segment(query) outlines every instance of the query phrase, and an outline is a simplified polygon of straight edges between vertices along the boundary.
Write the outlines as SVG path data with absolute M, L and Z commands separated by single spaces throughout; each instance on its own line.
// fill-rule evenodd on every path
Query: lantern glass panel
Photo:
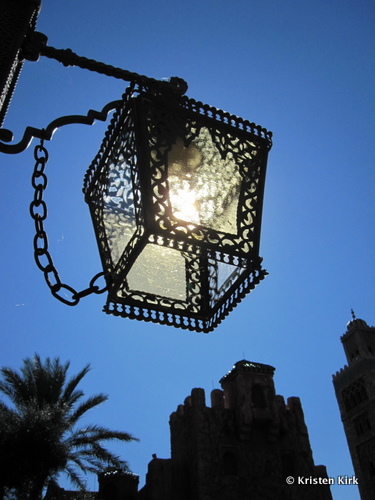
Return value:
M 113 265 L 117 264 L 124 250 L 137 230 L 136 213 L 134 199 L 134 191 L 132 171 L 132 162 L 134 159 L 130 153 L 129 145 L 132 139 L 129 134 L 119 134 L 116 139 L 105 162 L 99 178 L 100 182 L 95 184 L 96 188 L 100 187 L 100 194 L 96 194 L 96 201 L 95 206 L 100 206 L 102 213 L 102 221 L 107 243 L 105 247 L 109 251 L 111 260 Z
M 186 222 L 191 222 L 220 231 L 233 234 L 237 234 L 237 208 L 242 179 L 232 154 L 227 154 L 224 159 L 213 142 L 210 132 L 206 127 L 202 127 L 198 136 L 186 147 L 182 138 L 177 138 L 170 151 L 167 158 L 168 170 L 169 197 L 171 203 L 173 216 Z
M 231 264 L 212 258 L 209 259 L 210 283 L 210 307 L 214 308 L 217 304 L 228 292 L 235 283 L 240 279 L 242 274 L 246 272 L 246 264 L 240 265 L 237 261 L 237 264 Z
M 186 300 L 185 267 L 185 260 L 180 251 L 165 247 L 149 244 L 147 244 L 127 275 L 127 282 L 130 292 L 141 291 L 146 293 L 160 296 L 164 296 L 171 299 L 182 300 Z
M 238 275 L 237 269 L 238 270 L 237 266 L 236 266 L 221 262 L 217 262 L 217 287 L 219 290 L 224 288 L 226 283 L 228 283 L 233 277 Z

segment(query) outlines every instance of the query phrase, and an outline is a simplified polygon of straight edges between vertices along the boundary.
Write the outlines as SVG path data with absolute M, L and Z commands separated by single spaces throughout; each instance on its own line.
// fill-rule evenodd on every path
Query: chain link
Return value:
M 100 294 L 108 290 L 108 284 L 100 288 L 96 283 L 98 279 L 105 276 L 103 271 L 94 276 L 90 282 L 88 288 L 80 292 L 62 282 L 54 265 L 52 257 L 48 249 L 48 240 L 44 226 L 44 222 L 47 217 L 47 206 L 43 198 L 44 192 L 47 187 L 48 182 L 46 174 L 44 172 L 49 157 L 48 152 L 44 146 L 43 139 L 41 143 L 35 147 L 34 152 L 35 164 L 31 182 L 34 189 L 34 198 L 30 205 L 30 214 L 35 224 L 36 233 L 33 240 L 34 252 L 34 257 L 38 268 L 43 272 L 45 280 L 53 296 L 62 302 L 68 305 L 73 306 L 77 305 L 81 298 L 91 294 Z

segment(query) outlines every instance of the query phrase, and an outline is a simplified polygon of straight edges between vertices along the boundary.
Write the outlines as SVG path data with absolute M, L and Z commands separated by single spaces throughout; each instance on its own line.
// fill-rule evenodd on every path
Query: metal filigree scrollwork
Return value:
M 119 316 L 165 324 L 196 331 L 210 332 L 265 276 L 258 253 L 261 212 L 267 154 L 271 146 L 271 133 L 253 124 L 183 97 L 166 100 L 163 95 L 138 88 L 126 94 L 122 108 L 114 116 L 99 153 L 88 170 L 84 186 L 85 197 L 91 210 L 105 272 L 112 276 L 105 312 Z
M 78 124 L 93 125 L 95 120 L 106 121 L 109 113 L 120 106 L 122 102 L 120 99 L 106 104 L 101 111 L 91 110 L 88 111 L 87 115 L 69 115 L 55 119 L 44 129 L 40 129 L 33 127 L 27 127 L 21 140 L 15 144 L 5 144 L 0 141 L 0 152 L 11 154 L 17 154 L 27 149 L 34 137 L 43 140 L 51 140 L 55 132 L 63 126 L 71 124 Z M 13 134 L 10 134 L 6 142 L 10 142 L 13 138 Z

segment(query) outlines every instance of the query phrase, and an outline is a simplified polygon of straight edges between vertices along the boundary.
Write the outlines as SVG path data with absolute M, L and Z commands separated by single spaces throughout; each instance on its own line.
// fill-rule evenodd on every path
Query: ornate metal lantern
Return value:
M 66 66 L 73 65 L 112 77 L 132 82 L 122 100 L 108 103 L 100 112 L 91 110 L 85 115 L 71 115 L 58 118 L 42 129 L 27 127 L 20 142 L 4 145 L 14 139 L 10 130 L 0 129 L 0 152 L 16 154 L 26 149 L 34 137 L 42 141 L 34 150 L 35 164 L 32 181 L 35 194 L 29 210 L 35 222 L 34 257 L 54 297 L 72 307 L 88 294 L 109 291 L 104 311 L 111 314 L 205 332 L 213 330 L 221 321 L 267 274 L 261 267 L 259 248 L 262 206 L 267 158 L 271 145 L 271 133 L 255 124 L 183 96 L 187 88 L 186 82 L 173 76 L 169 82 L 156 80 L 77 55 L 69 49 L 57 49 L 47 45 L 47 37 L 31 28 L 22 44 L 22 56 L 35 62 L 41 55 L 55 59 Z M 44 225 L 48 210 L 42 196 L 47 184 L 45 169 L 49 156 L 43 142 L 50 139 L 59 127 L 74 123 L 92 125 L 95 119 L 106 120 L 108 112 L 116 110 L 99 152 L 87 172 L 84 183 L 85 198 L 90 208 L 103 268 L 90 282 L 89 287 L 79 292 L 61 281 L 48 248 L 48 241 Z M 106 286 L 99 288 L 97 278 L 105 276 Z M 7 110 L 0 101 L 0 114 Z
M 204 332 L 212 331 L 221 321 L 267 274 L 262 270 L 259 249 L 262 207 L 267 158 L 271 145 L 272 134 L 259 126 L 189 98 L 133 86 L 125 94 L 121 106 L 114 115 L 99 152 L 87 172 L 84 183 L 84 194 L 91 213 L 108 288 L 108 298 L 104 309 L 105 313 Z

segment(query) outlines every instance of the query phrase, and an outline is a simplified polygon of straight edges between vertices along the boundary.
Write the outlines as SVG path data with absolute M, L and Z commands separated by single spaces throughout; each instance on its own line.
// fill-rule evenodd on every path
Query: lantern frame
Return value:
M 104 311 L 108 314 L 158 323 L 206 333 L 214 329 L 222 320 L 267 274 L 262 268 L 259 252 L 263 197 L 268 153 L 272 145 L 272 134 L 264 128 L 190 98 L 133 84 L 124 95 L 122 103 L 113 116 L 99 152 L 87 171 L 84 182 L 85 200 L 89 205 L 108 289 L 108 296 Z M 224 169 L 228 170 L 229 181 L 237 176 L 239 185 L 233 204 L 236 208 L 234 229 L 228 230 L 228 221 L 216 228 L 215 221 L 202 223 L 177 217 L 171 199 L 171 151 L 182 138 L 185 157 L 189 147 L 197 148 L 196 143 L 208 144 L 221 161 L 217 160 L 212 175 L 223 176 Z M 153 263 L 141 256 L 156 251 L 156 246 L 178 263 L 184 260 L 184 268 L 179 270 L 179 278 L 184 275 L 185 282 L 176 293 L 159 293 L 159 285 L 147 291 L 129 285 L 131 276 L 141 259 L 146 270 L 143 274 L 151 275 Z M 198 169 L 187 176 L 189 180 L 197 177 Z M 164 280 L 168 274 L 171 265 L 164 268 Z M 212 179 L 217 196 L 221 190 Z M 226 181 L 221 178 L 221 186 L 225 188 Z M 222 204 L 229 204 L 229 194 Z M 202 169 L 209 170 L 207 164 Z

